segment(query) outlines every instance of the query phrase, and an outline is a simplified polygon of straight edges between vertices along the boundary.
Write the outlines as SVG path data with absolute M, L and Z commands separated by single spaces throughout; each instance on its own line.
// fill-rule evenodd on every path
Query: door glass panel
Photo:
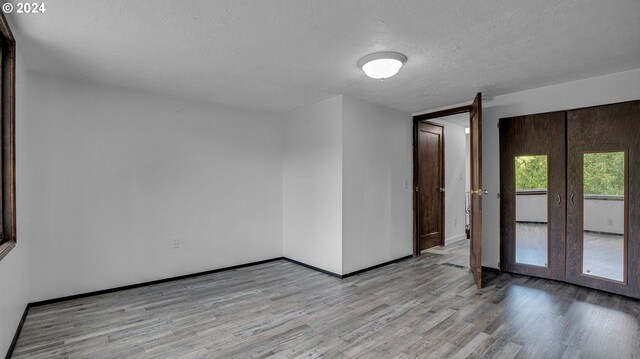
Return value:
M 516 263 L 523 264 L 547 267 L 548 243 L 548 207 L 547 202 L 548 168 L 546 155 L 538 155 L 534 156 L 515 156 L 516 188 Z
M 605 278 L 618 281 L 623 281 L 625 264 L 624 255 L 624 245 L 625 169 L 625 152 L 605 152 L 603 153 L 584 153 L 583 158 L 583 165 L 584 171 L 583 184 L 583 274 Z

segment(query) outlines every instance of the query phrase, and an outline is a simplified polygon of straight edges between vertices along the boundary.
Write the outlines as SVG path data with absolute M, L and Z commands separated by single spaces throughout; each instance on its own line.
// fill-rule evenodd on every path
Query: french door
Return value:
M 505 271 L 565 281 L 606 291 L 640 298 L 640 140 L 640 101 L 551 113 L 500 119 L 501 197 L 501 269 Z
M 567 191 L 569 198 L 567 205 L 567 231 L 566 280 L 573 283 L 624 295 L 640 298 L 640 105 L 640 101 L 581 109 L 567 112 Z
M 501 188 L 500 192 L 501 204 L 501 270 L 509 272 L 561 280 L 565 274 L 565 216 L 566 210 L 565 165 L 565 116 L 563 112 L 524 116 L 500 120 Z

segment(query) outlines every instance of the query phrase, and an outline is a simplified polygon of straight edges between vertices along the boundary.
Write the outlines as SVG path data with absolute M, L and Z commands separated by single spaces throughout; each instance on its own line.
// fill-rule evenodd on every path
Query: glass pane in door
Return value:
M 583 257 L 582 270 L 583 274 L 624 282 L 625 260 L 624 256 L 625 240 L 625 220 L 624 216 L 625 200 L 625 152 L 603 152 L 601 153 L 584 153 L 583 158 L 584 175 L 583 180 Z
M 548 201 L 547 197 L 548 177 L 547 155 L 536 155 L 534 156 L 515 156 L 516 188 L 516 238 L 515 242 L 516 254 L 516 263 L 548 267 Z

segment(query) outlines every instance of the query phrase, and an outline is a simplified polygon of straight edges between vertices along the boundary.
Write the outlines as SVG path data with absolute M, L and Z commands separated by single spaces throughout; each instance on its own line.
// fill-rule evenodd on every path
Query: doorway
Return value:
M 445 238 L 467 240 L 465 229 L 469 228 L 469 260 L 467 264 L 471 268 L 477 287 L 481 288 L 481 257 L 482 223 L 481 200 L 486 191 L 482 190 L 481 169 L 482 164 L 481 145 L 481 119 L 482 113 L 481 96 L 479 92 L 471 105 L 415 116 L 414 123 L 414 256 L 419 256 L 424 249 L 436 246 L 444 246 L 446 242 Z M 468 147 L 469 153 L 468 158 L 469 168 L 465 169 L 465 156 L 462 150 L 463 160 L 457 163 L 457 168 L 445 166 L 446 153 L 454 152 L 445 150 L 446 127 L 451 116 L 467 117 L 459 129 L 463 133 L 459 144 L 464 148 Z M 446 180 L 445 172 L 455 170 L 453 176 L 457 181 Z M 448 203 L 459 206 L 460 210 L 456 212 Z M 454 213 L 454 217 L 448 216 L 449 212 Z M 446 199 L 450 199 L 457 202 L 447 202 Z M 466 132 L 468 132 L 468 145 L 466 139 Z M 468 173 L 468 180 L 464 179 Z

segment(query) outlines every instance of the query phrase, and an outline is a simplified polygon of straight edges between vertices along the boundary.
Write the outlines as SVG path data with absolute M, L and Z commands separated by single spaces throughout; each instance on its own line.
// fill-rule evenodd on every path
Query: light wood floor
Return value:
M 284 261 L 278 261 L 252 267 L 35 308 L 30 311 L 14 354 L 15 358 L 413 358 L 640 358 L 640 301 L 559 282 L 506 274 L 488 273 L 484 279 L 487 284 L 482 290 L 476 290 L 469 270 L 458 265 L 466 263 L 468 252 L 467 241 L 462 241 L 449 247 L 430 250 L 420 258 L 406 260 L 342 280 Z

